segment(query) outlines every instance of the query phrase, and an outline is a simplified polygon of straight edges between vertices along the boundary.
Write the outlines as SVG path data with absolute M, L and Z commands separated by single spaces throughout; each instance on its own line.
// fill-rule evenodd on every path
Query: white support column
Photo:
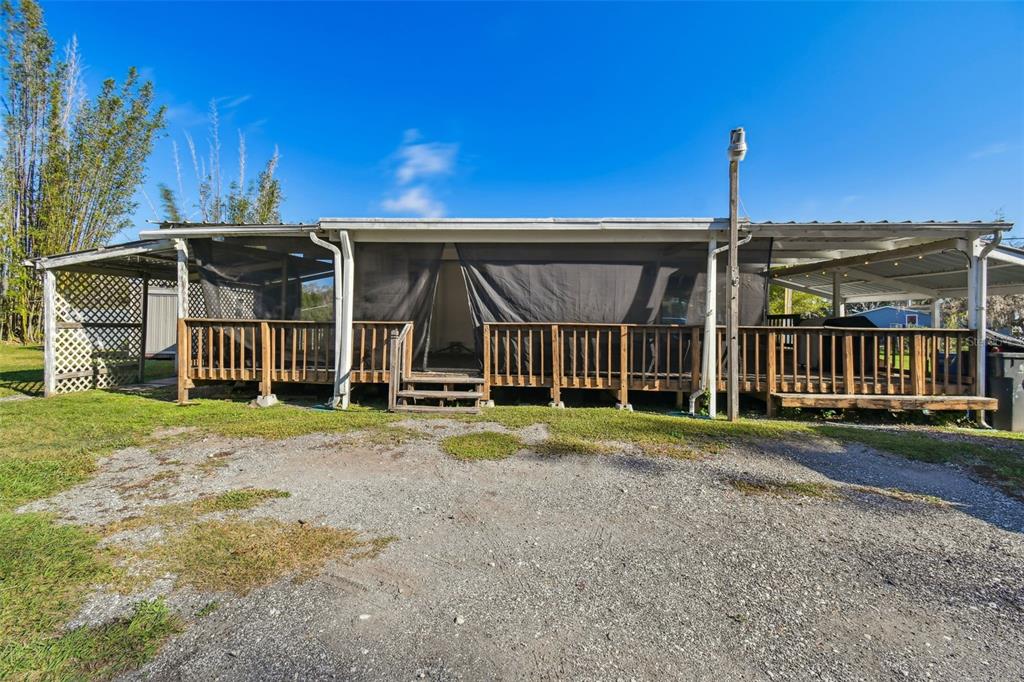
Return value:
M 57 333 L 56 322 L 56 272 L 47 269 L 42 271 L 43 285 L 44 366 L 44 396 L 49 397 L 55 393 L 56 385 L 56 337 Z
M 344 231 L 339 233 L 343 263 L 343 271 L 341 333 L 338 355 L 342 409 L 347 409 L 350 403 L 351 385 L 351 368 L 353 337 L 354 271 L 354 250 L 348 232 Z
M 183 239 L 175 239 L 174 243 L 177 254 L 177 318 L 182 319 L 188 317 L 189 283 L 187 242 Z
M 334 349 L 335 365 L 335 377 L 331 405 L 345 409 L 349 406 L 349 378 L 351 370 L 351 350 L 345 350 L 345 339 L 348 338 L 348 348 L 351 348 L 351 292 L 346 290 L 346 276 L 351 270 L 351 244 L 348 248 L 349 258 L 345 259 L 342 250 L 333 244 L 320 238 L 312 231 L 309 235 L 313 242 L 331 251 L 333 255 L 334 275 L 334 303 L 335 337 Z M 346 305 L 348 309 L 349 322 L 346 326 Z M 345 240 L 347 240 L 347 233 L 342 233 Z
M 833 317 L 841 317 L 845 316 L 845 305 L 841 290 L 842 273 L 838 271 L 833 271 L 832 296 L 832 310 Z
M 975 256 L 975 276 L 977 281 L 975 287 L 976 351 L 975 357 L 977 384 L 977 396 L 986 396 L 986 356 L 987 334 L 987 257 L 982 257 L 983 244 L 977 239 L 974 244 Z
M 717 415 L 717 352 L 717 240 L 711 240 L 708 244 L 708 254 L 706 276 L 706 298 L 704 344 L 704 351 L 702 361 L 702 374 L 708 397 L 708 414 L 713 420 Z
M 932 322 L 931 326 L 934 328 L 943 328 L 942 313 L 942 307 L 943 299 L 936 298 L 932 300 L 931 305 Z

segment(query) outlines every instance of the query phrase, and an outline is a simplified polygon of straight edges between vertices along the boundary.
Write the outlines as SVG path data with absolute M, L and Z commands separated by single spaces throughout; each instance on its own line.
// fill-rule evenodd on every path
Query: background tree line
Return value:
M 82 77 L 82 61 L 74 38 L 59 55 L 45 26 L 42 8 L 34 0 L 4 1 L 0 5 L 2 29 L 2 139 L 0 143 L 0 340 L 36 341 L 40 338 L 41 290 L 37 274 L 23 264 L 26 259 L 101 246 L 130 224 L 154 140 L 165 125 L 165 107 L 155 105 L 153 83 L 142 80 L 134 67 L 128 69 L 123 81 L 104 80 L 95 96 L 87 96 Z M 172 222 L 280 223 L 281 187 L 274 175 L 279 158 L 276 151 L 255 179 L 246 180 L 245 140 L 239 133 L 239 177 L 224 186 L 220 161 L 219 122 L 215 106 L 211 106 L 211 126 L 206 155 L 200 157 L 190 136 L 186 135 L 195 178 L 194 197 L 186 196 L 176 142 L 173 148 L 177 170 L 177 191 L 160 185 L 163 219 Z

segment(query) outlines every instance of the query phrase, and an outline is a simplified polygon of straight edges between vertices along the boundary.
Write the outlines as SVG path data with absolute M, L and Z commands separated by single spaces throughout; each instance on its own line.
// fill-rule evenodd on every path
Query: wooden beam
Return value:
M 958 248 L 963 240 L 957 239 L 947 239 L 938 241 L 868 254 L 803 265 L 791 266 L 771 271 L 770 276 L 774 279 L 815 272 L 826 272 L 832 270 L 895 260 L 908 257 L 933 253 Z
M 845 268 L 846 272 L 856 276 L 856 278 L 862 279 L 869 282 L 883 284 L 892 287 L 897 290 L 897 293 L 903 293 L 918 294 L 922 297 L 929 298 L 934 298 L 937 294 L 936 290 L 917 284 L 909 282 L 902 278 L 898 277 L 888 277 L 860 269 L 856 268 Z M 836 271 L 837 276 L 841 271 Z
M 975 410 L 995 410 L 999 403 L 996 399 L 971 396 L 873 396 L 842 394 L 809 394 L 775 393 L 770 396 L 777 398 L 783 407 L 799 407 L 845 409 L 855 408 L 866 409 L 880 409 L 896 411 L 915 410 L 954 410 L 958 411 Z

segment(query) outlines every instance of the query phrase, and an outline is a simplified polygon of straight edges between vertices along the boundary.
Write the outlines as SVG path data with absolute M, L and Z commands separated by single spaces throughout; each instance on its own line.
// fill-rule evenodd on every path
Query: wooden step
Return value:
M 483 378 L 464 374 L 431 373 L 429 372 L 413 372 L 407 378 L 403 379 L 404 383 L 457 384 L 465 384 L 482 385 L 484 382 Z
M 398 405 L 393 408 L 395 412 L 424 413 L 447 413 L 478 414 L 481 412 L 480 407 L 470 406 L 459 407 L 451 406 L 406 405 Z
M 872 409 L 882 409 L 896 411 L 925 409 L 934 411 L 943 410 L 959 411 L 974 410 L 996 410 L 999 402 L 993 398 L 970 396 L 914 396 L 890 395 L 827 394 L 771 393 L 771 398 L 777 399 L 782 407 L 804 407 L 842 409 L 849 408 Z
M 483 393 L 479 391 L 465 391 L 425 390 L 416 389 L 412 390 L 402 390 L 397 393 L 398 398 L 421 399 L 452 400 L 476 400 L 482 398 Z

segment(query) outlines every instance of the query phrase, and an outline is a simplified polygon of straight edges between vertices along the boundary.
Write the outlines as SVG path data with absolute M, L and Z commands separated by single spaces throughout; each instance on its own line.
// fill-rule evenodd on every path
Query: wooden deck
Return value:
M 944 329 L 850 329 L 807 327 L 747 326 L 740 329 L 740 391 L 786 407 L 856 407 L 886 409 L 994 409 L 994 400 L 975 397 L 972 331 Z M 529 387 L 548 389 L 553 403 L 560 404 L 562 389 L 613 391 L 620 403 L 628 405 L 629 391 L 673 392 L 679 400 L 700 387 L 703 327 L 681 325 L 495 323 L 482 325 L 482 399 L 490 400 L 492 388 Z M 269 394 L 274 383 L 331 384 L 334 378 L 334 326 L 332 322 L 233 320 L 187 318 L 179 322 L 179 394 L 187 401 L 187 390 L 198 381 L 259 381 L 263 394 Z M 404 372 L 410 372 L 412 344 L 391 345 L 392 332 L 401 333 L 409 322 L 362 321 L 354 323 L 352 383 L 392 384 L 393 350 L 401 347 Z M 718 328 L 717 392 L 725 392 L 728 366 L 724 328 Z

